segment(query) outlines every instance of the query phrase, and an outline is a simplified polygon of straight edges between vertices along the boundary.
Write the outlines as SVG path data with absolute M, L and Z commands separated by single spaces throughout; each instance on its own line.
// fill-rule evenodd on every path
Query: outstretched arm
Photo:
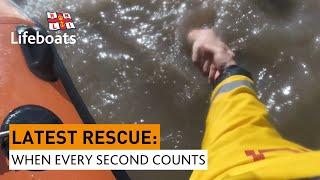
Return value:
M 209 154 L 209 167 L 208 171 L 194 171 L 190 179 L 222 179 L 226 178 L 247 179 L 263 178 L 270 179 L 309 177 L 316 175 L 320 170 L 315 170 L 315 167 L 311 167 L 312 162 L 308 161 L 304 163 L 298 158 L 297 154 L 304 154 L 310 150 L 286 140 L 281 137 L 268 121 L 268 113 L 265 107 L 257 97 L 254 87 L 254 83 L 249 72 L 238 66 L 234 59 L 234 55 L 230 48 L 217 37 L 213 30 L 207 29 L 202 30 L 194 30 L 188 35 L 189 42 L 193 44 L 193 52 L 192 59 L 195 64 L 208 78 L 209 82 L 213 82 L 215 86 L 211 99 L 211 104 L 206 122 L 206 127 L 201 149 L 207 149 Z M 307 168 L 307 170 L 299 171 L 288 171 L 286 166 L 290 165 L 291 162 L 300 168 Z M 285 159 L 293 159 L 289 161 Z

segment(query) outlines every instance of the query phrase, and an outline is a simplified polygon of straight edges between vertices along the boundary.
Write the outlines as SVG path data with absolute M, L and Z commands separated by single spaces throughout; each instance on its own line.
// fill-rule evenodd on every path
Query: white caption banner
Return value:
M 208 166 L 208 152 L 205 150 L 9 150 L 9 169 L 12 170 L 207 170 Z

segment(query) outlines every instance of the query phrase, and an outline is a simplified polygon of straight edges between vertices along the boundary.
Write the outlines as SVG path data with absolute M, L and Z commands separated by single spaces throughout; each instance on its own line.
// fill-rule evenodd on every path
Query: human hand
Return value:
M 212 29 L 197 29 L 191 31 L 188 35 L 188 40 L 192 45 L 192 60 L 195 65 L 200 68 L 204 75 L 208 76 L 208 83 L 214 82 L 224 70 L 226 67 L 237 64 L 234 60 L 234 54 L 230 48 L 223 42 L 220 39 Z

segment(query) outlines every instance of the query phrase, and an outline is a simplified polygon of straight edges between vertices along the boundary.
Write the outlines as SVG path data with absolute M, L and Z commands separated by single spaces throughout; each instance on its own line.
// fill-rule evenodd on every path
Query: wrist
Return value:
M 251 79 L 253 79 L 251 73 L 243 68 L 239 66 L 235 63 L 228 63 L 223 71 L 219 72 L 221 73 L 219 77 L 215 80 L 214 84 L 214 88 L 215 87 L 224 80 L 232 76 L 239 75 L 245 76 Z
M 234 61 L 233 59 L 231 60 L 230 61 L 226 63 L 225 69 L 231 66 L 237 65 L 236 61 Z
M 218 67 L 218 69 L 222 74 L 228 67 L 232 66 L 237 65 L 236 61 L 232 60 L 228 60 L 230 61 L 224 63 Z

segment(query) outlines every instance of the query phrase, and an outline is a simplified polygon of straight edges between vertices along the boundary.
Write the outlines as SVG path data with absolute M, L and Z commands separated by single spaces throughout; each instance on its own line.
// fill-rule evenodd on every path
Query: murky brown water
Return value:
M 320 1 L 316 0 L 305 1 L 293 0 L 238 1 L 224 0 L 168 0 L 164 1 L 150 0 L 123 1 L 119 0 L 68 0 L 64 1 L 48 0 L 15 0 L 28 14 L 46 24 L 46 11 L 63 11 L 70 12 L 76 21 L 78 41 L 76 45 L 59 47 L 59 51 L 77 87 L 93 115 L 99 123 L 160 123 L 162 130 L 162 148 L 177 148 L 186 149 L 199 148 L 202 134 L 204 120 L 208 107 L 210 89 L 205 80 L 192 65 L 185 40 L 185 34 L 191 27 L 214 27 L 237 53 L 237 59 L 255 75 L 260 97 L 267 105 L 272 117 L 272 121 L 284 136 L 312 148 L 320 148 L 320 113 L 318 105 L 320 101 L 320 24 Z M 172 171 L 170 172 L 130 172 L 133 179 L 187 179 L 190 172 Z

